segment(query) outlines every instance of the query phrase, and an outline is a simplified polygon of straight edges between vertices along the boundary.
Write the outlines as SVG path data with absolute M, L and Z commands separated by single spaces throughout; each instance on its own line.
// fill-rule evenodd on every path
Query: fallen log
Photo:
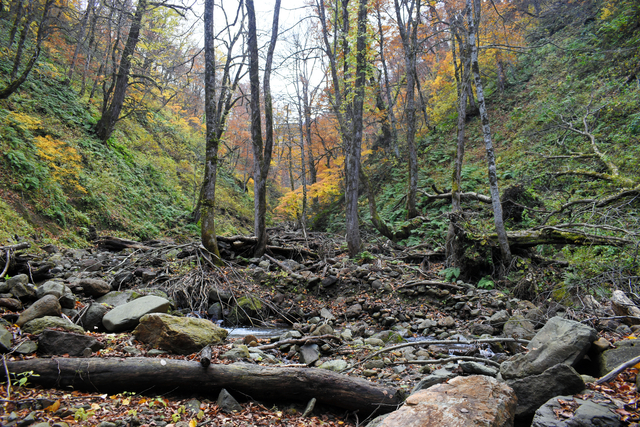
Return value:
M 547 226 L 538 229 L 519 231 L 512 231 L 507 233 L 509 244 L 511 248 L 529 248 L 545 244 L 575 245 L 582 246 L 594 245 L 613 246 L 621 247 L 626 245 L 633 244 L 633 241 L 616 237 L 590 234 L 577 230 L 572 230 L 555 227 Z M 474 236 L 471 240 L 488 242 L 492 246 L 497 247 L 497 235 L 494 233 L 488 235 Z
M 216 396 L 223 387 L 230 392 L 236 392 L 253 399 L 273 401 L 275 397 L 279 400 L 306 401 L 316 397 L 318 402 L 357 412 L 362 415 L 387 413 L 396 409 L 402 402 L 403 396 L 400 390 L 371 383 L 361 378 L 354 378 L 331 371 L 315 368 L 290 368 L 270 367 L 238 363 L 228 365 L 213 364 L 204 369 L 199 362 L 158 358 L 52 358 L 48 359 L 33 359 L 7 362 L 7 370 L 13 374 L 32 372 L 29 382 L 52 388 L 88 390 L 103 393 L 132 392 L 159 393 L 163 391 L 185 392 L 191 394 L 195 392 Z

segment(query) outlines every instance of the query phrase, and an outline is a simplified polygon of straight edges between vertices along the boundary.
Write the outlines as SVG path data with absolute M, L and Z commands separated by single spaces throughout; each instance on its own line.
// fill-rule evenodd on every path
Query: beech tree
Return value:
M 268 48 L 263 79 L 265 130 L 264 140 L 262 133 L 260 97 L 259 65 L 256 20 L 254 4 L 253 0 L 246 0 L 246 6 L 248 21 L 248 46 L 249 62 L 251 121 L 251 136 L 254 158 L 254 230 L 257 240 L 254 256 L 260 257 L 265 253 L 267 244 L 266 223 L 266 185 L 271 161 L 273 146 L 273 110 L 270 86 L 273 58 L 278 35 L 278 29 L 280 6 L 281 0 L 276 0 L 274 8 L 270 42 Z

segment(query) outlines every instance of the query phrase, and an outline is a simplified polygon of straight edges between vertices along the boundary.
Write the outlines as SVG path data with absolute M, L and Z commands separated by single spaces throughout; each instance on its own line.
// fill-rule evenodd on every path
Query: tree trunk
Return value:
M 276 0 L 274 11 L 271 37 L 265 66 L 264 81 L 265 116 L 265 126 L 266 130 L 264 142 L 262 136 L 260 98 L 259 67 L 255 10 L 253 0 L 247 0 L 246 4 L 248 20 L 248 32 L 249 70 L 251 93 L 250 101 L 251 109 L 251 133 L 254 156 L 254 231 L 258 242 L 256 246 L 254 256 L 259 257 L 265 253 L 267 244 L 266 223 L 266 183 L 270 166 L 273 144 L 273 110 L 270 89 L 270 77 L 274 51 L 278 35 L 278 28 L 280 5 L 280 0 Z
M 452 30 L 451 46 L 456 73 L 455 72 L 457 86 L 458 100 L 457 143 L 457 148 L 452 175 L 452 187 L 451 194 L 452 206 L 445 248 L 447 263 L 451 266 L 457 266 L 460 262 L 462 251 L 462 239 L 459 221 L 462 214 L 461 201 L 461 172 L 465 149 L 465 126 L 466 118 L 467 88 L 470 83 L 470 58 L 465 50 L 466 44 L 463 38 L 465 36 L 461 21 L 453 21 L 451 26 Z M 456 54 L 456 41 L 460 52 L 460 66 L 457 65 Z
M 485 143 L 486 155 L 488 167 L 488 173 L 494 218 L 494 222 L 497 234 L 502 257 L 502 270 L 500 274 L 504 273 L 511 261 L 511 254 L 507 234 L 504 225 L 502 208 L 500 197 L 493 144 L 488 114 L 484 96 L 482 80 L 480 74 L 478 60 L 478 49 L 476 43 L 476 37 L 478 33 L 478 26 L 480 22 L 481 5 L 480 0 L 473 0 L 474 16 L 468 16 L 469 28 L 470 28 L 469 47 L 471 51 L 471 67 L 473 72 L 482 124 L 483 138 Z M 467 0 L 467 4 L 470 4 L 472 0 Z
M 378 385 L 359 378 L 354 378 L 327 370 L 314 368 L 290 368 L 268 367 L 245 364 L 213 364 L 205 368 L 199 362 L 158 358 L 52 358 L 7 362 L 7 368 L 13 375 L 33 371 L 28 381 L 48 387 L 80 389 L 108 393 L 128 391 L 133 392 L 159 393 L 165 391 L 189 393 L 199 392 L 215 398 L 222 388 L 234 393 L 254 399 L 285 401 L 307 401 L 314 397 L 321 403 L 335 406 L 359 413 L 363 418 L 373 413 L 386 413 L 394 410 L 402 403 L 402 393 L 396 389 Z M 0 376 L 5 377 L 4 370 Z
M 120 61 L 118 68 L 113 95 L 110 102 L 103 111 L 102 117 L 96 125 L 96 134 L 102 141 L 106 141 L 110 137 L 119 118 L 124 102 L 128 85 L 129 75 L 133 57 L 139 38 L 143 16 L 146 12 L 147 0 L 138 0 L 136 10 Z

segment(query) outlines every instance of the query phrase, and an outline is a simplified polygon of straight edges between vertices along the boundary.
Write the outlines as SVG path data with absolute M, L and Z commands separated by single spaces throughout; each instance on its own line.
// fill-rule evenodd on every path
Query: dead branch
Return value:
M 488 196 L 479 193 L 473 192 L 467 192 L 465 193 L 460 193 L 461 200 L 476 200 L 485 203 L 490 204 L 492 199 Z M 433 200 L 442 199 L 451 199 L 452 195 L 452 192 L 434 194 L 430 194 L 422 190 L 417 190 L 427 197 L 427 203 Z
M 396 362 L 392 363 L 393 365 L 400 364 L 413 364 L 417 365 L 438 364 L 443 364 L 451 362 L 462 361 L 472 361 L 481 363 L 485 363 L 492 366 L 496 367 L 500 367 L 500 364 L 496 362 L 489 359 L 470 356 L 453 356 L 446 358 L 441 359 L 421 360 L 412 360 L 404 362 Z
M 640 363 L 640 356 L 638 356 L 622 364 L 615 368 L 607 374 L 595 382 L 596 384 L 600 384 L 611 381 L 613 379 L 620 373 L 626 369 Z
M 338 342 L 342 342 L 342 339 L 336 336 L 329 334 L 324 335 L 316 336 L 308 336 L 298 339 L 289 339 L 269 344 L 258 346 L 257 349 L 262 350 L 277 348 L 284 345 L 304 345 L 312 343 L 323 342 L 329 340 L 337 340 Z

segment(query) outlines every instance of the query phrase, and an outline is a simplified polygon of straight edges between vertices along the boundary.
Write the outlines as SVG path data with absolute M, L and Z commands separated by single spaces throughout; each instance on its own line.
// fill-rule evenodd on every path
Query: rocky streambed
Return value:
M 632 338 L 638 329 L 634 304 L 618 292 L 610 302 L 588 299 L 581 313 L 557 304 L 520 300 L 503 291 L 477 288 L 477 284 L 443 281 L 438 252 L 399 252 L 385 247 L 371 247 L 371 256 L 354 263 L 336 249 L 337 245 L 321 241 L 303 254 L 284 238 L 271 254 L 259 259 L 241 257 L 247 239 L 227 240 L 225 257 L 234 261 L 217 267 L 198 245 L 173 245 L 162 242 L 133 242 L 110 238 L 110 245 L 88 249 L 63 249 L 47 246 L 45 252 L 14 255 L 8 279 L 0 283 L 0 345 L 15 385 L 30 372 L 42 369 L 41 377 L 31 376 L 28 383 L 48 386 L 45 362 L 62 358 L 87 360 L 128 359 L 145 366 L 145 359 L 184 360 L 206 370 L 210 365 L 253 366 L 279 370 L 304 370 L 304 383 L 286 384 L 287 393 L 275 389 L 250 402 L 302 401 L 298 416 L 280 425 L 313 425 L 331 407 L 343 408 L 341 423 L 406 426 L 411 422 L 469 425 L 477 422 L 491 425 L 627 425 L 637 420 L 635 371 L 625 370 L 615 386 L 595 383 L 595 379 L 640 354 Z M 55 410 L 5 397 L 4 425 L 22 425 L 18 414 L 33 414 L 34 423 L 40 419 L 61 422 L 80 409 L 65 403 Z M 254 390 L 265 385 L 235 383 L 228 397 L 216 386 L 193 397 L 211 399 L 222 398 L 198 419 L 195 415 L 189 420 L 203 425 L 226 412 L 224 402 L 239 399 L 244 412 Z M 193 393 L 190 384 L 163 383 L 161 378 L 147 373 L 151 378 L 130 377 L 126 391 L 138 393 L 155 387 L 151 393 Z M 188 421 L 186 417 L 118 413 L 101 419 L 119 425 L 167 425 Z M 318 384 L 338 384 L 345 378 L 344 390 L 356 390 L 332 401 L 332 388 L 318 389 Z M 80 389 L 89 386 L 74 375 L 67 379 L 58 372 L 55 380 Z M 233 333 L 234 327 L 254 327 L 267 333 Z M 85 373 L 99 378 L 98 365 Z M 252 373 L 252 381 L 267 372 Z M 371 421 L 379 412 L 387 418 Z

